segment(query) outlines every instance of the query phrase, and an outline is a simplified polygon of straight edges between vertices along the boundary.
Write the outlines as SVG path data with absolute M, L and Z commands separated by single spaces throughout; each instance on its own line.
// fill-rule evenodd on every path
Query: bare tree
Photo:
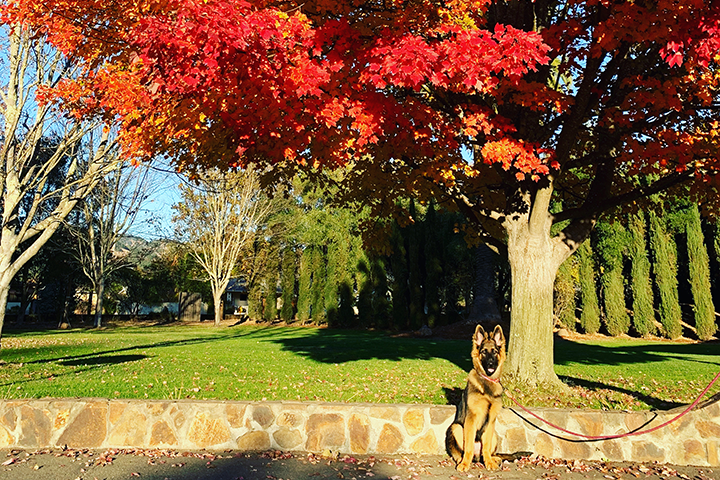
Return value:
M 86 197 L 103 177 L 115 168 L 117 160 L 116 147 L 109 129 L 103 128 L 99 120 L 82 120 L 64 115 L 53 103 L 41 104 L 36 101 L 36 95 L 43 88 L 52 87 L 65 78 L 71 78 L 76 74 L 75 67 L 33 33 L 18 27 L 2 26 L 0 31 L 0 153 L 0 207 L 2 216 L 0 227 L 0 335 L 2 330 L 11 280 L 54 234 L 79 201 Z M 86 140 L 93 131 L 96 141 L 91 144 Z
M 151 194 L 155 184 L 151 179 L 149 165 L 134 166 L 126 162 L 101 181 L 83 202 L 70 226 L 70 230 L 77 240 L 74 256 L 92 285 L 92 290 L 96 299 L 94 315 L 94 326 L 100 328 L 103 310 L 103 302 L 106 283 L 111 274 L 131 264 L 129 252 L 123 252 L 118 249 L 118 241 L 125 236 L 136 221 L 143 203 Z
M 253 240 L 259 227 L 269 213 L 272 204 L 261 190 L 258 175 L 252 170 L 229 172 L 211 170 L 202 173 L 197 180 L 197 186 L 185 185 L 181 187 L 182 202 L 173 207 L 177 213 L 173 219 L 178 237 L 187 244 L 196 260 L 206 273 L 210 281 L 215 311 L 215 325 L 219 325 L 223 317 L 223 307 L 222 298 L 243 251 Z

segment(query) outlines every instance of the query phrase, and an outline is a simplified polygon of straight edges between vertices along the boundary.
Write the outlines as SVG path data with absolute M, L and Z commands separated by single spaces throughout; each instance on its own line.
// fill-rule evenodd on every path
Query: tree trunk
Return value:
M 507 360 L 504 369 L 504 374 L 513 383 L 524 386 L 543 385 L 553 388 L 563 386 L 554 371 L 553 330 L 554 325 L 553 308 L 554 284 L 559 266 L 572 252 L 570 247 L 558 237 L 551 237 L 550 230 L 552 219 L 543 200 L 549 203 L 549 191 L 537 194 L 531 213 L 506 220 L 508 254 L 512 277 L 511 322 Z
M 96 291 L 97 303 L 96 301 L 94 320 L 94 327 L 99 328 L 102 326 L 102 321 L 103 303 L 105 283 L 102 279 L 98 284 Z
M 222 296 L 224 292 L 222 288 L 217 291 L 213 291 L 214 313 L 214 326 L 220 326 L 223 318 L 224 317 Z
M 0 347 L 2 344 L 2 334 L 4 323 L 5 315 L 10 287 L 10 281 L 9 279 L 5 282 L 0 282 Z

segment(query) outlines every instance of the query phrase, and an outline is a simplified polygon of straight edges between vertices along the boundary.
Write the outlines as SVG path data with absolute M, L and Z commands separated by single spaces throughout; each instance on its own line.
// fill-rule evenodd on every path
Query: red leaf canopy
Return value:
M 495 2 L 488 0 L 389 0 L 312 0 L 307 2 L 206 0 L 15 0 L 4 7 L 4 21 L 23 23 L 43 35 L 86 68 L 84 76 L 42 94 L 42 101 L 61 99 L 76 115 L 101 114 L 120 124 L 125 154 L 139 158 L 161 153 L 174 159 L 180 168 L 244 165 L 253 162 L 291 171 L 303 166 L 358 165 L 384 188 L 415 188 L 418 179 L 427 179 L 449 193 L 459 180 L 475 196 L 483 184 L 531 181 L 584 166 L 612 168 L 611 177 L 690 171 L 711 181 L 717 168 L 719 76 L 720 12 L 717 2 L 664 0 L 652 2 L 571 1 Z M 474 161 L 465 153 L 475 147 Z

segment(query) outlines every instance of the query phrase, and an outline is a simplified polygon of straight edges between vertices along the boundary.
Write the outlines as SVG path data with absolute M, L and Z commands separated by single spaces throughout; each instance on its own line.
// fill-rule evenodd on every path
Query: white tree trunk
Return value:
M 214 318 L 214 325 L 219 327 L 224 316 L 223 307 L 223 299 L 224 289 L 218 289 L 213 289 L 213 293 L 214 309 L 215 313 Z

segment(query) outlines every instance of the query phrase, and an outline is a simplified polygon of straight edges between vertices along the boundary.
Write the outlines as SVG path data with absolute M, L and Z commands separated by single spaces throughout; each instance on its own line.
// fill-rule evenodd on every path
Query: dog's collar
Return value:
M 480 376 L 484 379 L 491 382 L 496 383 L 498 383 L 500 379 L 499 378 L 495 378 L 495 379 L 489 377 L 481 373 L 480 372 Z

